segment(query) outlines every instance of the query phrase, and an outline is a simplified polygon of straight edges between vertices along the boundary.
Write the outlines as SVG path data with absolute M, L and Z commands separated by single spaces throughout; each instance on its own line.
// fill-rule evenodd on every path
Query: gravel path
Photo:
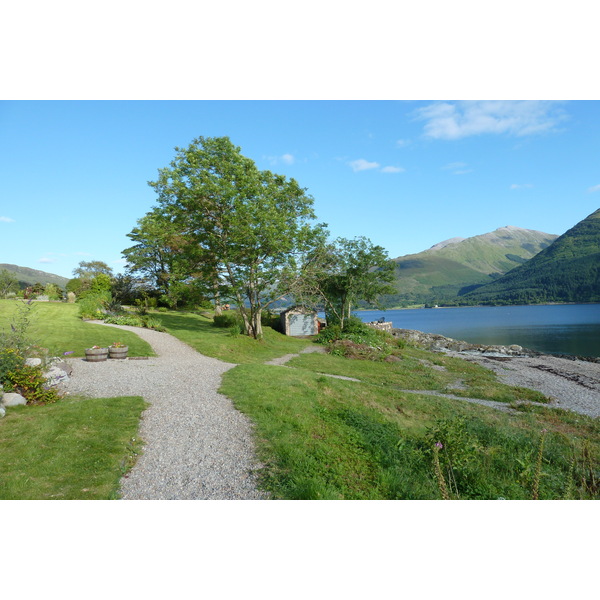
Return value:
M 169 334 L 133 327 L 110 325 L 114 327 L 132 331 L 150 344 L 158 356 L 143 360 L 111 360 L 95 363 L 79 359 L 69 360 L 74 372 L 66 387 L 69 393 L 80 393 L 95 397 L 134 395 L 143 396 L 151 405 L 143 412 L 139 434 L 145 442 L 144 451 L 134 467 L 121 482 L 122 499 L 216 499 L 262 499 L 268 497 L 256 488 L 256 469 L 261 468 L 254 457 L 251 423 L 243 414 L 236 410 L 229 399 L 218 393 L 222 374 L 236 365 L 204 356 Z

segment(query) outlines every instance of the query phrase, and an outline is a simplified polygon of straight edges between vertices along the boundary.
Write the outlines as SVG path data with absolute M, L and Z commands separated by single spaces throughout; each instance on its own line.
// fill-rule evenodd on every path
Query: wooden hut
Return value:
M 284 311 L 280 314 L 281 324 L 281 329 L 286 335 L 296 337 L 317 335 L 319 332 L 319 322 L 316 311 L 300 306 L 294 306 Z

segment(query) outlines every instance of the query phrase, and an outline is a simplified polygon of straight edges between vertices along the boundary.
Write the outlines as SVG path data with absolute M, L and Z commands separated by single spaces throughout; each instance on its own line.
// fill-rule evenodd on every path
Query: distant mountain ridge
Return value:
M 0 263 L 0 270 L 4 269 L 14 274 L 18 279 L 21 287 L 26 287 L 38 283 L 46 284 L 51 283 L 55 284 L 62 288 L 64 288 L 69 279 L 58 275 L 39 270 L 37 270 L 12 264 Z
M 514 268 L 526 262 L 557 239 L 557 235 L 505 225 L 491 232 L 468 238 L 455 237 L 436 244 L 429 249 L 419 253 L 396 258 L 396 286 L 398 293 L 385 298 L 385 304 L 389 306 L 403 304 L 451 301 L 474 288 L 490 282 L 502 276 Z
M 530 303 L 553 302 L 600 302 L 600 208 L 554 241 L 550 246 L 542 251 L 526 263 L 503 276 L 496 281 L 465 294 L 463 299 L 471 303 Z

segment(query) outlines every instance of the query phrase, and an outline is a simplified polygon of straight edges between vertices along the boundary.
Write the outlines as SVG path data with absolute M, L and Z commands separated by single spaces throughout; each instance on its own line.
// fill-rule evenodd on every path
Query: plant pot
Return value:
M 123 359 L 127 358 L 128 348 L 127 346 L 123 347 L 109 347 L 109 358 L 114 359 Z
M 108 357 L 108 352 L 109 354 L 108 348 L 99 348 L 97 349 L 93 348 L 85 349 L 86 359 L 89 362 L 97 362 L 106 361 Z

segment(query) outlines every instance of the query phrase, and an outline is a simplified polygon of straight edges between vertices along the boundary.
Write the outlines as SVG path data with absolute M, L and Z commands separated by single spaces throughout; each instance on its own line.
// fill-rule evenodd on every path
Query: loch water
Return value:
M 410 329 L 439 334 L 452 338 L 478 344 L 510 345 L 515 344 L 544 353 L 600 357 L 600 304 L 569 304 L 564 305 L 492 306 L 389 310 L 385 311 L 373 310 L 357 311 L 355 315 L 365 322 L 375 321 L 383 317 L 392 323 L 394 328 Z

